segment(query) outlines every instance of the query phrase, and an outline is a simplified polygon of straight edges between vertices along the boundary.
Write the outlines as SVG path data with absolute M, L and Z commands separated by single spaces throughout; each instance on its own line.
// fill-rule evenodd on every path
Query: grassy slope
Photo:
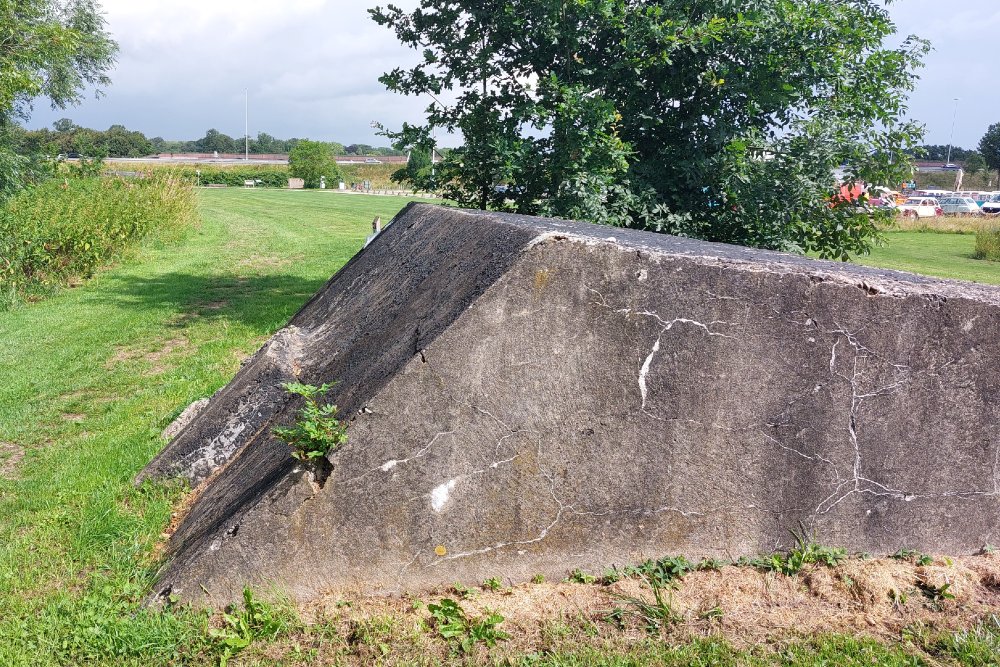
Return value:
M 97 596 L 87 604 L 113 612 L 101 590 L 108 581 L 125 607 L 139 597 L 149 574 L 148 549 L 168 520 L 172 493 L 158 489 L 132 490 L 129 480 L 162 445 L 157 432 L 190 401 L 213 392 L 234 374 L 242 358 L 251 353 L 361 246 L 375 214 L 388 221 L 406 200 L 298 192 L 250 192 L 233 190 L 202 192 L 204 224 L 178 246 L 146 249 L 137 260 L 104 273 L 86 286 L 0 317 L 0 443 L 14 443 L 25 450 L 18 481 L 0 481 L 0 664 L 17 664 L 17 657 L 7 654 L 21 639 L 10 619 L 41 618 L 24 630 L 41 655 L 54 654 L 65 633 L 77 631 L 84 598 Z M 155 641 L 174 641 L 172 631 Z
M 186 404 L 223 386 L 246 357 L 360 247 L 375 214 L 387 221 L 404 200 L 303 192 L 225 190 L 200 192 L 204 224 L 176 246 L 148 248 L 135 260 L 104 273 L 84 287 L 62 293 L 41 303 L 0 315 L 0 443 L 13 443 L 27 452 L 15 480 L 0 478 L 0 664 L 162 664 L 173 659 L 196 665 L 217 662 L 218 646 L 207 637 L 205 615 L 190 613 L 146 613 L 139 606 L 157 565 L 152 549 L 181 490 L 152 487 L 134 490 L 129 480 L 162 445 L 158 433 Z M 688 664 L 693 661 L 753 664 L 872 664 L 913 664 L 901 647 L 858 646 L 843 638 L 820 638 L 774 655 L 738 654 L 718 643 L 672 646 L 655 642 L 626 655 L 559 654 L 523 664 Z M 350 655 L 354 648 L 319 631 L 298 635 L 304 644 Z M 0 445 L 0 472 L 10 450 Z M 926 234 L 929 243 L 953 238 Z

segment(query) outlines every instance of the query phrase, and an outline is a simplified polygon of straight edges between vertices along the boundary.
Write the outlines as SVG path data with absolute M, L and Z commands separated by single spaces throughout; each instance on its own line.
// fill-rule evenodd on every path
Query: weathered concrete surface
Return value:
M 990 288 L 590 225 L 413 206 L 331 280 L 152 463 L 144 475 L 212 476 L 170 543 L 171 560 L 157 590 L 220 602 L 237 598 L 243 585 L 277 585 L 299 599 L 332 589 L 395 591 L 496 576 L 519 580 L 675 553 L 732 557 L 775 549 L 802 523 L 824 543 L 884 554 L 905 547 L 964 555 L 999 540 L 1000 438 L 998 423 L 1000 293 Z M 334 469 L 322 488 L 269 432 L 274 424 L 291 422 L 297 405 L 286 400 L 277 383 L 293 378 L 315 384 L 340 381 L 331 397 L 351 419 L 348 444 L 328 457 Z

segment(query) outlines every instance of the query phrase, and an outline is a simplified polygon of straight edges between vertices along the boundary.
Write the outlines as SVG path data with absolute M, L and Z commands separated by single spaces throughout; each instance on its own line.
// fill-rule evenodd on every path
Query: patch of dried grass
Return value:
M 945 630 L 969 627 L 1000 607 L 1000 558 L 996 554 L 939 560 L 925 566 L 890 558 L 870 559 L 851 558 L 836 567 L 809 566 L 797 575 L 789 576 L 742 566 L 728 566 L 716 571 L 698 571 L 687 574 L 667 598 L 680 620 L 665 632 L 678 641 L 699 637 L 720 636 L 739 649 L 816 634 L 835 633 L 864 636 L 885 641 L 898 639 L 904 628 L 922 624 Z M 647 639 L 646 629 L 636 622 L 621 627 L 606 620 L 607 613 L 623 603 L 623 595 L 653 601 L 649 587 L 640 580 L 628 579 L 607 586 L 563 583 L 523 584 L 498 591 L 482 590 L 464 599 L 450 591 L 430 591 L 423 600 L 457 599 L 470 618 L 496 611 L 506 618 L 501 628 L 513 636 L 490 653 L 493 658 L 567 647 L 607 647 L 609 642 L 625 646 Z M 330 595 L 301 607 L 303 618 L 325 619 L 345 631 L 367 619 L 391 616 L 405 628 L 429 621 L 422 604 L 415 610 L 412 597 L 370 597 Z M 954 599 L 933 599 L 921 590 L 921 584 L 939 588 L 946 584 Z M 447 648 L 440 642 L 422 650 L 422 655 L 439 654 Z

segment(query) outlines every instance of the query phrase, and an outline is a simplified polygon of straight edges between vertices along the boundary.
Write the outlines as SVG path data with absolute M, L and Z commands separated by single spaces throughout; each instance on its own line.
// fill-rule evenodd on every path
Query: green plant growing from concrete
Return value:
M 828 567 L 835 567 L 848 557 L 846 549 L 821 545 L 808 535 L 804 528 L 800 526 L 800 531 L 790 531 L 795 540 L 795 545 L 786 553 L 777 552 L 772 554 L 753 557 L 743 557 L 738 560 L 736 564 L 753 567 L 765 571 L 772 571 L 787 575 L 794 575 L 801 571 L 806 565 L 824 565 Z
M 305 399 L 305 404 L 297 413 L 298 419 L 292 427 L 275 427 L 272 431 L 274 435 L 292 448 L 292 457 L 309 462 L 326 456 L 330 451 L 347 442 L 346 424 L 336 418 L 337 406 L 330 404 L 320 405 L 317 397 L 324 395 L 333 387 L 329 384 L 324 384 L 318 387 L 299 383 L 285 383 L 281 386 L 291 394 L 301 396 Z

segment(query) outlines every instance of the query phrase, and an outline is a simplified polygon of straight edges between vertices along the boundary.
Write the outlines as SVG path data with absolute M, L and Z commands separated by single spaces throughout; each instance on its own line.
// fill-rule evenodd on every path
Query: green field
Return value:
M 41 302 L 0 313 L 0 585 L 0 665 L 212 665 L 244 637 L 231 627 L 220 638 L 209 631 L 224 624 L 217 614 L 192 610 L 148 611 L 141 607 L 160 562 L 154 549 L 184 488 L 148 485 L 136 490 L 130 480 L 163 445 L 158 433 L 191 401 L 209 395 L 229 380 L 242 362 L 362 246 L 374 215 L 387 221 L 407 200 L 301 191 L 200 190 L 201 225 L 175 244 L 143 247 L 135 258 L 102 272 L 80 288 L 64 290 Z M 593 622 L 573 625 L 557 639 L 543 637 L 505 665 L 855 664 L 995 664 L 998 634 L 987 629 L 955 641 L 901 639 L 889 645 L 837 636 L 792 639 L 777 646 L 740 652 L 717 638 L 703 641 L 646 639 L 643 633 L 628 643 L 574 649 L 574 636 L 588 637 Z M 279 665 L 308 664 L 476 664 L 493 660 L 481 650 L 469 657 L 453 651 L 431 632 L 376 618 L 358 625 L 303 625 L 286 609 L 252 617 L 246 637 L 259 639 L 229 664 Z M 932 270 L 953 276 L 1000 282 L 998 269 L 966 259 L 973 236 L 893 233 L 888 246 L 868 259 L 881 265 Z
M 1000 263 L 973 259 L 972 255 L 975 247 L 975 233 L 945 233 L 902 231 L 894 231 L 887 234 L 886 246 L 876 248 L 870 256 L 855 258 L 856 263 L 872 266 L 913 272 L 940 277 L 994 284 L 1000 284 Z

